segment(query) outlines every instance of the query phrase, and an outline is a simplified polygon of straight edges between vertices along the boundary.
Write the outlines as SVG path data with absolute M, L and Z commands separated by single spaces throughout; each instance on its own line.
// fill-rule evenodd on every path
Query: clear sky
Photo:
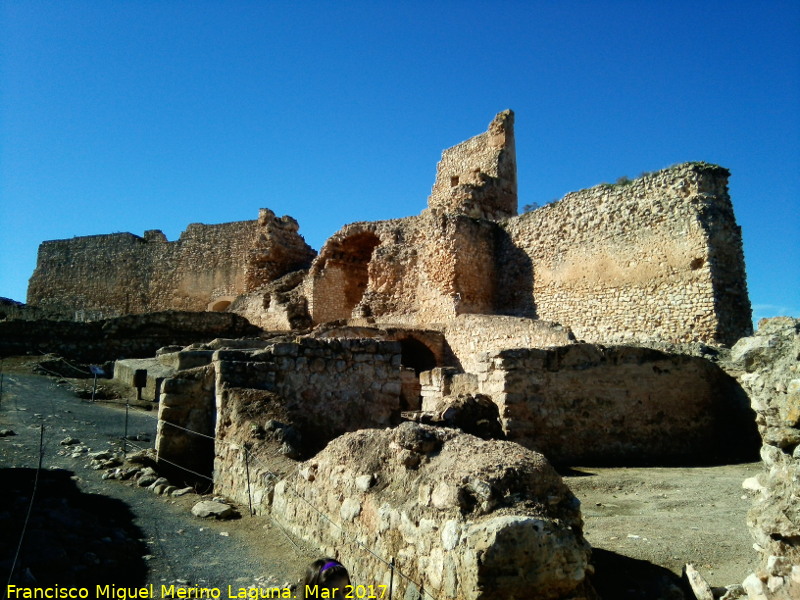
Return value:
M 687 161 L 713 162 L 731 169 L 730 192 L 743 234 L 749 290 L 755 318 L 785 314 L 800 317 L 800 3 L 795 1 L 504 1 L 369 2 L 104 0 L 43 2 L 0 0 L 0 295 L 23 301 L 41 241 L 93 234 L 162 229 L 172 241 L 192 222 L 213 223 L 255 219 L 261 206 L 297 218 L 306 241 L 316 249 L 343 224 L 415 215 L 424 209 L 442 150 L 483 131 L 496 113 L 509 107 L 515 111 L 520 205 L 549 202 L 575 190 Z

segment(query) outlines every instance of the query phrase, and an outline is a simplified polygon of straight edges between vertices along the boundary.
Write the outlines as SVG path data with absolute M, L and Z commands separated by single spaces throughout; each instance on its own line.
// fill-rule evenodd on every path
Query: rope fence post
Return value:
M 125 421 L 124 427 L 123 446 L 123 456 L 126 457 L 127 455 L 127 448 L 128 428 L 129 406 L 129 402 L 126 398 Z
M 251 483 L 249 465 L 249 450 L 247 444 L 243 445 L 244 452 L 246 473 L 248 499 L 250 516 L 252 517 L 254 515 L 252 503 Z
M 390 559 L 390 575 L 389 592 L 389 596 L 388 600 L 392 600 L 393 590 L 393 579 L 394 577 L 395 559 L 393 555 Z

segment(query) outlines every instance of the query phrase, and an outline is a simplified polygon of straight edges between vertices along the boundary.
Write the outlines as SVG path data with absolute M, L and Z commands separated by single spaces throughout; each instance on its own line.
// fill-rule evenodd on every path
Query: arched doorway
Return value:
M 314 289 L 311 309 L 314 322 L 318 323 L 330 321 L 349 319 L 364 295 L 369 283 L 369 263 L 373 252 L 380 243 L 380 239 L 371 231 L 362 231 L 338 240 L 330 240 L 321 253 L 314 284 Z

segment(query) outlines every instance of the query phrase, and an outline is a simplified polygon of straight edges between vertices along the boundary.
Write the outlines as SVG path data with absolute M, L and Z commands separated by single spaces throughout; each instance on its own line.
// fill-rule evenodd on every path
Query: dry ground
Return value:
M 595 550 L 596 586 L 607 600 L 673 597 L 683 564 L 692 562 L 714 587 L 739 583 L 758 561 L 745 522 L 750 503 L 740 484 L 760 470 L 760 463 L 707 467 L 649 468 L 615 468 L 575 467 L 564 472 L 566 482 L 581 501 L 585 535 Z M 49 468 L 74 469 L 74 479 L 84 493 L 103 494 L 123 501 L 134 512 L 133 524 L 140 528 L 150 556 L 146 561 L 147 581 L 157 584 L 174 581 L 248 585 L 261 581 L 277 585 L 293 579 L 314 555 L 314 549 L 295 542 L 263 517 L 245 517 L 236 521 L 210 523 L 193 518 L 188 512 L 197 495 L 168 501 L 125 483 L 99 480 L 99 473 L 84 470 L 85 461 L 54 456 L 59 447 L 50 447 L 45 463 Z M 56 418 L 62 433 L 88 438 L 90 429 L 97 435 L 112 437 L 101 419 L 96 422 L 75 415 L 92 405 L 77 399 L 64 382 L 57 389 L 52 378 L 31 376 L 31 358 L 3 360 L 5 390 L 0 400 L 0 429 L 27 427 L 35 409 L 16 411 L 14 404 L 15 394 L 18 403 L 39 402 L 42 412 Z M 38 436 L 28 435 L 0 439 L 0 468 L 34 467 Z

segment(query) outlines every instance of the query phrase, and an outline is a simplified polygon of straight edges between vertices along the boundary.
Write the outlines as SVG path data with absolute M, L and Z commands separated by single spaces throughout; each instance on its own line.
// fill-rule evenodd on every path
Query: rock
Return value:
M 202 518 L 209 518 L 213 517 L 219 519 L 227 519 L 234 516 L 234 509 L 229 505 L 221 502 L 213 501 L 200 501 L 192 507 L 191 512 L 196 516 Z
M 754 547 L 762 553 L 760 569 L 746 578 L 742 585 L 751 600 L 780 600 L 800 597 L 800 582 L 791 581 L 795 566 L 800 574 L 800 505 L 797 501 L 800 493 L 800 376 L 800 319 L 779 317 L 760 321 L 758 330 L 753 336 L 739 340 L 731 350 L 732 370 L 749 396 L 762 440 L 761 455 L 764 469 L 759 475 L 744 481 L 743 488 L 756 492 L 748 518 L 748 525 L 755 541 Z
M 693 592 L 696 599 L 699 600 L 714 600 L 714 596 L 711 588 L 699 572 L 690 564 L 685 564 L 683 571 L 683 576 L 687 581 Z
M 0 429 L 0 437 L 4 437 L 13 436 L 17 434 L 12 430 L 10 429 Z
M 70 437 L 68 437 L 62 440 L 61 439 L 60 445 L 62 445 L 67 446 L 80 444 L 80 440 Z
M 186 487 L 181 489 L 177 489 L 170 494 L 174 497 L 179 497 L 185 495 L 194 491 L 194 488 L 190 487 Z
M 425 591 L 436 598 L 536 598 L 540 600 L 596 598 L 585 576 L 590 570 L 590 548 L 583 537 L 579 503 L 544 456 L 509 442 L 483 439 L 451 429 L 406 422 L 394 429 L 366 429 L 338 437 L 310 460 L 298 466 L 295 477 L 285 478 L 275 485 L 271 516 L 284 528 L 321 548 L 337 550 L 345 562 L 359 562 L 361 578 L 379 580 L 385 575 L 385 564 L 340 547 L 339 535 L 319 512 L 334 515 L 347 524 L 350 535 L 368 543 L 375 553 L 390 556 L 412 552 L 415 559 L 407 561 L 406 576 L 413 581 L 425 581 Z M 408 583 L 396 580 L 396 598 L 411 597 L 416 593 Z M 304 498 L 317 498 L 318 507 L 309 507 Z

